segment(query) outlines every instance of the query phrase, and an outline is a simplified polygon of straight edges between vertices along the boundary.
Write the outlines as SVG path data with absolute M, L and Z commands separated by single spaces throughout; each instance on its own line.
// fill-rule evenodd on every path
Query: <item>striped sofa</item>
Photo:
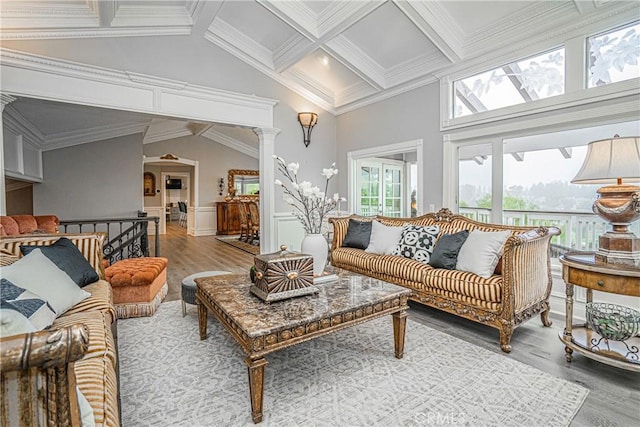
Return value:
M 511 352 L 510 343 L 513 331 L 521 323 L 540 312 L 543 325 L 549 326 L 549 297 L 552 284 L 550 270 L 550 239 L 561 232 L 556 227 L 520 227 L 481 223 L 451 213 L 447 208 L 435 213 L 431 213 L 415 218 L 403 218 L 375 217 L 382 223 L 389 226 L 400 226 L 406 223 L 425 226 L 436 225 L 440 227 L 439 236 L 465 230 L 495 231 L 510 230 L 511 235 L 505 244 L 502 258 L 494 274 L 486 279 L 472 273 L 454 270 L 437 269 L 415 260 L 393 255 L 380 255 L 368 253 L 363 250 L 341 246 L 346 235 L 350 218 L 361 220 L 371 220 L 375 218 L 355 216 L 329 219 L 334 229 L 330 262 L 335 266 L 404 286 L 413 290 L 412 300 L 499 329 L 501 350 Z
M 80 425 L 80 412 L 76 385 L 91 407 L 96 426 L 119 426 L 119 412 L 116 345 L 115 338 L 116 314 L 112 301 L 111 285 L 106 281 L 102 264 L 102 248 L 105 235 L 101 233 L 75 234 L 13 236 L 0 238 L 1 265 L 7 265 L 19 259 L 21 245 L 50 245 L 63 236 L 69 238 L 79 249 L 98 273 L 100 280 L 82 288 L 92 295 L 74 306 L 58 317 L 48 330 L 2 338 L 0 342 L 0 426 L 45 426 Z

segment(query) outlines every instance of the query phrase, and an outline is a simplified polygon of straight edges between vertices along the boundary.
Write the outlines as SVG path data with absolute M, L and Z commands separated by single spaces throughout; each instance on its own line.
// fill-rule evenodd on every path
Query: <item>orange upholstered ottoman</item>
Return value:
M 140 317 L 153 315 L 159 305 L 166 295 L 168 290 L 167 279 L 167 271 L 168 259 L 163 257 L 144 257 L 120 260 L 105 269 L 106 279 L 111 283 L 113 294 L 113 299 L 118 318 Z

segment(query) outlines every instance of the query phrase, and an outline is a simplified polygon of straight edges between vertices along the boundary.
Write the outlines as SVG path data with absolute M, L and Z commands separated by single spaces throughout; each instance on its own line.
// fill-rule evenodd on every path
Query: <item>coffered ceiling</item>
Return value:
M 595 0 L 507 1 L 454 0 L 436 1 L 372 0 L 368 1 L 254 0 L 238 1 L 164 0 L 1 0 L 0 38 L 4 40 L 97 38 L 112 37 L 114 42 L 125 43 L 128 36 L 164 36 L 202 38 L 221 48 L 333 114 L 339 114 L 435 81 L 447 73 L 504 56 L 526 54 L 535 44 L 560 38 L 562 34 L 600 22 L 627 22 L 638 18 L 640 7 L 638 2 Z

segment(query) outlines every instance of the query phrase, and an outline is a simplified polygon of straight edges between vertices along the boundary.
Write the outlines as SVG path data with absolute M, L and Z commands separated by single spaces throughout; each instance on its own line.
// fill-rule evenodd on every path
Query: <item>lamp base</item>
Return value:
M 595 257 L 596 262 L 610 264 L 640 268 L 640 238 L 636 237 L 633 233 L 613 233 L 609 232 L 604 235 L 599 237 L 599 248 L 596 252 Z

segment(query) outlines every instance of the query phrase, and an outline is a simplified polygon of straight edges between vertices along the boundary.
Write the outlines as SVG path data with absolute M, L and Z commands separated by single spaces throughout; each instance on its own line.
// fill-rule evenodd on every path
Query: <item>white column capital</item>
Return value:
M 259 137 L 261 143 L 263 140 L 270 139 L 275 139 L 276 136 L 280 133 L 280 129 L 276 128 L 252 128 L 253 132 Z

